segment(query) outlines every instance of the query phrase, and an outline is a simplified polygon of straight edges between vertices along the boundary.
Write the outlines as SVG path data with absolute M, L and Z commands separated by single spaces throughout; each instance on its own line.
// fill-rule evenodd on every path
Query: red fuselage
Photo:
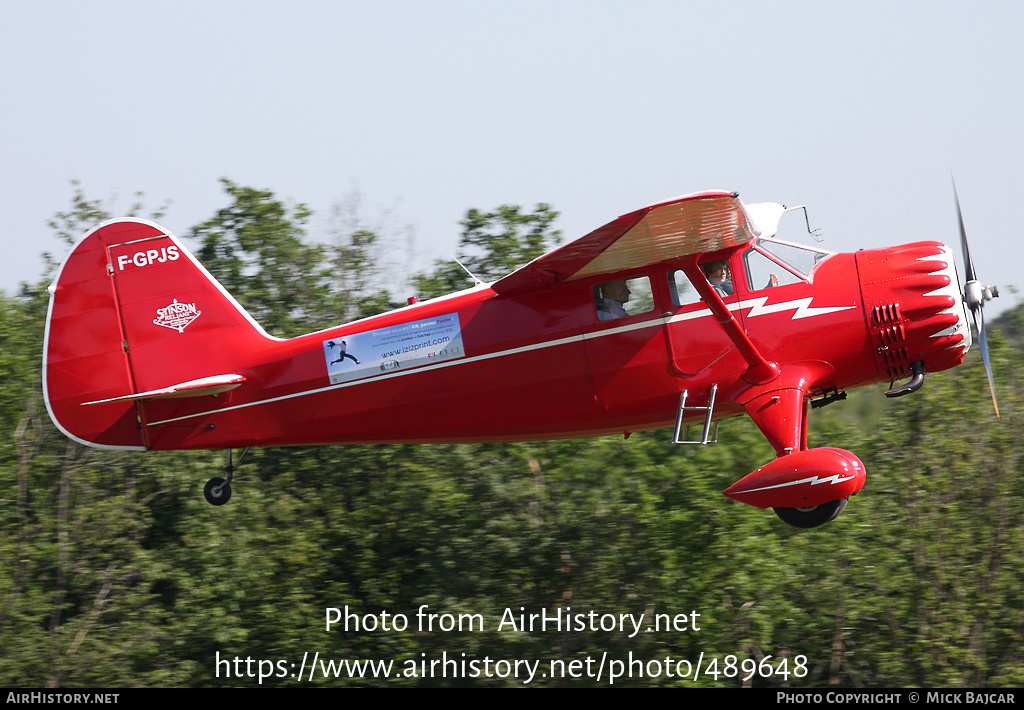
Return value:
M 489 442 L 597 436 L 676 426 L 671 440 L 687 444 L 682 425 L 701 421 L 703 435 L 690 443 L 706 443 L 711 420 L 748 414 L 772 446 L 777 456 L 729 488 L 724 494 L 754 507 L 773 507 L 788 524 L 809 528 L 831 521 L 864 485 L 866 469 L 854 454 L 833 448 L 807 448 L 808 400 L 859 386 L 914 377 L 886 394 L 897 397 L 920 388 L 925 374 L 960 364 L 971 343 L 961 289 L 949 248 L 933 241 L 838 255 L 770 238 L 785 207 L 768 203 L 744 207 L 735 193 L 712 192 L 677 198 L 630 213 L 490 284 L 290 340 L 268 336 L 172 235 L 144 220 L 112 220 L 84 236 L 62 265 L 53 286 L 44 347 L 44 397 L 53 422 L 71 439 L 102 448 L 163 450 L 371 443 Z M 230 498 L 229 482 L 215 477 L 203 492 L 217 506 Z
M 561 284 L 544 291 L 505 297 L 480 287 L 340 327 L 284 341 L 248 335 L 244 343 L 228 344 L 235 353 L 232 371 L 246 376 L 243 386 L 215 397 L 140 402 L 148 449 L 390 442 L 470 442 L 527 440 L 617 434 L 668 427 L 673 423 L 681 390 L 689 390 L 692 404 L 705 401 L 711 384 L 719 385 L 715 418 L 742 415 L 743 392 L 752 386 L 743 378 L 747 365 L 704 302 L 675 306 L 670 283 L 680 264 L 664 263 L 638 273 L 622 273 L 622 277 L 648 276 L 654 308 L 625 318 L 601 321 L 594 308 L 594 279 Z M 809 395 L 835 388 L 841 390 L 907 376 L 906 365 L 921 355 L 913 351 L 886 369 L 884 336 L 873 314 L 900 281 L 921 293 L 919 276 L 883 266 L 896 250 L 830 255 L 815 265 L 809 280 L 754 291 L 738 277 L 733 295 L 722 298 L 756 347 L 787 371 L 800 369 Z M 323 343 L 457 313 L 465 355 L 460 358 L 406 369 L 386 370 L 333 385 L 327 378 Z M 176 379 L 211 375 L 210 365 L 186 352 L 168 351 L 166 344 L 151 353 L 136 351 L 132 358 L 137 372 L 160 372 L 138 358 L 150 356 L 175 363 Z M 733 250 L 732 272 L 742 274 L 742 251 Z M 140 391 L 167 384 L 154 375 L 153 382 L 136 382 Z M 867 287 L 858 266 L 871 258 Z M 941 247 L 927 243 L 917 248 L 936 253 Z M 937 359 L 931 370 L 952 366 Z M 943 301 L 940 311 L 957 310 Z M 939 279 L 949 277 L 951 261 Z

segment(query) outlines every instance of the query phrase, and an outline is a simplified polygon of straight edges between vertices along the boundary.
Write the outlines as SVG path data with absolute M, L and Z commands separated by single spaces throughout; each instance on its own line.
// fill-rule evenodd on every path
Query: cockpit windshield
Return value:
M 748 287 L 751 291 L 783 285 L 788 285 L 802 282 L 810 283 L 815 265 L 833 255 L 832 253 L 786 242 L 762 238 L 756 240 L 753 247 L 744 253 L 743 258 Z
M 835 255 L 833 252 L 770 236 L 756 238 L 746 250 L 728 262 L 724 260 L 699 262 L 714 290 L 725 299 L 734 295 L 733 283 L 746 284 L 746 290 L 752 292 L 775 287 L 811 282 L 817 265 Z M 670 272 L 670 285 L 674 305 L 689 305 L 700 300 L 699 296 L 689 285 L 682 270 Z M 806 221 L 797 219 L 783 219 L 776 225 L 772 224 L 772 230 L 779 229 L 776 233 L 801 239 L 813 234 L 808 226 L 805 231 L 802 227 Z M 782 213 L 794 211 L 801 208 L 793 208 Z M 719 273 L 715 273 L 715 268 L 720 265 Z
M 809 235 L 814 236 L 806 216 L 806 210 L 801 207 L 784 209 L 778 216 L 779 220 L 769 232 L 772 236 L 757 239 L 743 257 L 749 289 L 753 290 L 780 285 L 811 281 L 813 272 L 817 264 L 833 255 L 833 252 L 806 246 L 799 243 Z M 804 220 L 795 213 L 803 212 Z
M 755 243 L 754 248 L 780 264 L 808 280 L 815 265 L 827 257 L 832 256 L 832 252 L 772 239 L 758 239 Z

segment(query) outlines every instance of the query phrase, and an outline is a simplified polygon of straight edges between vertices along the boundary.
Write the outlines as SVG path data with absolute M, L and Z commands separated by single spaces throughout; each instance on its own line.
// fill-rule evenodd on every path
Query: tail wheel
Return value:
M 207 482 L 204 488 L 204 496 L 208 503 L 215 506 L 224 505 L 230 499 L 232 491 L 230 484 L 222 478 L 218 477 L 214 477 Z
M 777 507 L 773 509 L 777 516 L 786 523 L 792 526 L 805 529 L 817 527 L 832 521 L 839 517 L 848 503 L 848 499 L 841 499 L 806 508 L 785 508 Z

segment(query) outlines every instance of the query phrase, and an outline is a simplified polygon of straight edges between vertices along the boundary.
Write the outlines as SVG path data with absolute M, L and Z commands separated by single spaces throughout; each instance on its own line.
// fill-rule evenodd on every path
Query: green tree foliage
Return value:
M 293 336 L 322 327 L 334 303 L 330 297 L 329 273 L 323 247 L 305 243 L 305 225 L 311 213 L 303 204 L 289 208 L 267 191 L 239 186 L 226 179 L 222 183 L 232 203 L 217 212 L 215 216 L 192 230 L 191 236 L 201 242 L 197 257 L 214 276 L 250 313 L 262 325 L 277 335 Z
M 558 215 L 548 204 L 540 203 L 532 213 L 523 213 L 519 206 L 503 205 L 491 212 L 482 212 L 472 208 L 461 223 L 463 229 L 459 246 L 459 259 L 474 276 L 485 282 L 497 280 L 548 251 L 560 242 L 562 233 L 551 228 Z M 432 273 L 419 275 L 414 278 L 414 284 L 422 297 L 430 298 L 473 286 L 472 280 L 463 268 L 454 262 L 438 260 Z
M 115 210 L 116 199 L 111 199 L 106 205 L 100 200 L 87 198 L 78 181 L 72 181 L 73 194 L 70 207 L 66 210 L 58 211 L 47 224 L 53 230 L 54 236 L 62 242 L 64 246 L 72 246 L 83 236 L 85 232 L 111 217 L 111 213 Z M 144 193 L 136 192 L 133 196 L 133 200 L 126 210 L 120 210 L 124 217 L 141 217 L 146 211 Z M 147 213 L 149 219 L 158 220 L 165 214 L 169 202 L 160 207 Z M 60 261 L 48 252 L 44 252 L 44 258 L 48 266 L 48 273 L 53 271 Z
M 327 259 L 329 264 L 331 287 L 337 303 L 337 322 L 344 322 L 380 313 L 397 306 L 391 299 L 388 289 L 397 286 L 394 280 L 396 273 L 408 273 L 408 264 L 396 260 L 396 255 L 411 252 L 411 244 L 401 244 L 402 239 L 411 239 L 411 231 L 407 228 L 396 227 L 389 212 L 383 213 L 372 226 L 367 224 L 359 193 L 354 191 L 334 205 L 328 229 Z
M 325 660 L 390 660 L 399 665 L 449 658 L 522 660 L 557 661 L 640 660 L 644 667 L 616 685 L 693 687 L 693 680 L 651 674 L 648 661 L 716 659 L 718 676 L 703 675 L 698 686 L 1015 686 L 1024 682 L 1024 498 L 1019 447 L 1024 379 L 1020 353 L 1004 344 L 994 326 L 990 339 L 1003 420 L 995 422 L 977 354 L 955 371 L 931 374 L 920 393 L 876 407 L 872 390 L 812 415 L 811 444 L 850 448 L 867 464 L 868 484 L 837 522 L 808 532 L 789 528 L 772 515 L 725 499 L 720 491 L 773 456 L 770 446 L 747 418 L 726 422 L 715 447 L 672 447 L 664 431 L 596 439 L 499 445 L 367 446 L 253 450 L 238 470 L 231 504 L 215 509 L 202 500 L 201 485 L 220 470 L 222 455 L 212 452 L 144 454 L 87 449 L 65 439 L 48 421 L 39 391 L 39 357 L 46 298 L 41 287 L 0 301 L 0 416 L 6 436 L 0 439 L 0 655 L 0 686 L 257 686 L 246 658 L 301 663 L 303 653 Z M 268 193 L 226 183 L 230 205 L 196 229 L 211 268 L 272 331 L 287 334 L 324 319 L 353 316 L 389 301 L 370 275 L 382 237 L 359 223 L 347 223 L 322 247 L 305 243 L 306 210 L 286 207 Z M 530 222 L 509 245 L 505 226 L 523 215 L 501 209 L 466 220 L 463 246 L 478 255 L 472 266 L 488 279 L 502 275 L 551 242 L 550 222 Z M 550 613 L 579 612 L 685 615 L 699 627 L 638 634 L 498 629 L 505 612 Z M 264 678 L 263 685 L 522 686 L 519 678 L 410 677 L 393 672 L 390 678 Z M 415 629 L 416 613 L 425 606 L 427 613 L 482 615 L 483 630 Z M 738 661 L 769 658 L 775 667 L 785 660 L 790 676 L 744 680 Z M 77 193 L 62 229 L 74 235 L 102 210 Z M 405 614 L 413 623 L 404 631 L 364 628 L 384 615 Z M 326 607 L 347 608 L 359 621 L 325 630 Z M 532 686 L 608 685 L 604 680 L 537 677 Z M 440 265 L 423 283 L 460 287 L 450 265 Z M 294 257 L 315 279 L 282 263 Z M 324 301 L 302 305 L 311 292 Z
M 243 187 L 224 179 L 223 184 L 231 203 L 206 222 L 192 230 L 192 236 L 201 243 L 197 256 L 204 265 L 259 323 L 275 335 L 289 337 L 336 325 L 345 321 L 381 312 L 393 306 L 385 289 L 374 285 L 379 274 L 376 257 L 385 241 L 377 232 L 362 225 L 353 214 L 336 215 L 329 245 L 307 243 L 306 226 L 311 214 L 304 205 L 289 207 L 268 191 Z

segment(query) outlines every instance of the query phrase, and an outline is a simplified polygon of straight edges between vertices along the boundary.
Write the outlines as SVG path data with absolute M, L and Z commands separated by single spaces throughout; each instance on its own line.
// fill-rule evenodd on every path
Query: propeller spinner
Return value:
M 964 303 L 971 310 L 978 335 L 978 341 L 990 388 L 994 408 L 998 419 L 999 412 L 994 389 L 994 384 L 985 331 L 983 311 L 984 303 L 999 295 L 998 288 L 994 286 L 983 286 L 977 279 L 970 254 L 960 205 L 954 182 L 953 187 L 959 226 L 965 269 Z

